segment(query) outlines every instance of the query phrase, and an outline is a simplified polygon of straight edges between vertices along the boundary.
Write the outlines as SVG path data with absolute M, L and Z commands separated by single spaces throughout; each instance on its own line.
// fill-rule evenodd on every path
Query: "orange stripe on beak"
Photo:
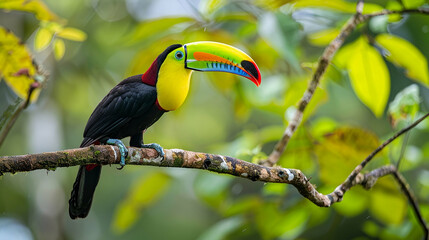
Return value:
M 227 64 L 239 67 L 242 69 L 240 66 L 234 63 L 229 60 L 219 56 L 213 54 L 202 52 L 195 52 L 193 55 L 194 58 L 198 61 L 210 61 L 214 62 L 227 63 Z
M 202 52 L 194 52 L 193 57 L 198 61 L 207 61 L 214 62 L 225 63 L 229 65 L 235 66 L 238 68 L 239 68 L 245 72 L 250 76 L 253 76 L 248 71 L 239 65 L 229 60 L 219 56 L 213 54 Z M 252 77 L 251 79 L 250 77 L 249 79 L 253 81 Z M 256 81 L 255 83 L 259 86 L 259 85 Z

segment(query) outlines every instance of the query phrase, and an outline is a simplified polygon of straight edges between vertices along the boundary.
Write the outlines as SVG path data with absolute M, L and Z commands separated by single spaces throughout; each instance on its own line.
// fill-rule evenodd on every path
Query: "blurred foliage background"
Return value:
M 1 45 L 0 96 L 1 129 L 28 89 L 28 80 L 14 74 L 25 66 L 34 75 L 29 52 L 50 76 L 37 99 L 19 118 L 0 150 L 0 155 L 15 155 L 74 148 L 80 144 L 87 119 L 102 97 L 119 81 L 128 76 L 145 72 L 154 59 L 170 44 L 207 40 L 222 42 L 241 48 L 252 56 L 262 71 L 262 84 L 258 89 L 245 80 L 226 74 L 194 74 L 189 97 L 181 108 L 166 115 L 145 133 L 145 142 L 156 142 L 167 148 L 177 148 L 228 155 L 255 162 L 269 154 L 304 92 L 317 61 L 326 45 L 339 33 L 341 27 L 355 11 L 355 1 L 281 0 L 184 0 L 136 1 L 91 0 L 53 1 L 0 0 Z M 103 170 L 90 214 L 85 220 L 69 220 L 67 202 L 78 167 L 7 175 L 0 177 L 0 239 L 286 239 L 418 239 L 423 234 L 405 197 L 392 177 L 381 178 L 370 192 L 357 186 L 347 193 L 343 201 L 328 209 L 316 207 L 297 193 L 293 187 L 276 184 L 266 184 L 195 170 L 129 166 L 120 171 L 107 166 Z M 346 178 L 350 171 L 384 140 L 428 110 L 429 102 L 427 57 L 429 53 L 429 16 L 420 14 L 378 16 L 358 27 L 336 55 L 304 116 L 304 121 L 292 139 L 279 164 L 284 167 L 301 169 L 323 193 L 329 193 Z M 429 220 L 429 122 L 425 121 L 411 132 L 397 140 L 373 160 L 366 170 L 389 163 L 397 164 L 415 192 L 425 219 Z M 405 8 L 428 7 L 424 0 L 382 0 L 365 2 L 364 13 L 379 11 L 384 8 L 398 10 Z M 9 58 L 6 46 L 17 51 Z

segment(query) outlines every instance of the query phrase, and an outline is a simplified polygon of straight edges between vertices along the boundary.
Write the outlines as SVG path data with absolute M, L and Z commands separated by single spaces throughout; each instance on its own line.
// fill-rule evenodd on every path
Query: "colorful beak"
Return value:
M 258 86 L 261 84 L 261 75 L 258 67 L 251 57 L 242 51 L 234 47 L 224 44 L 215 42 L 204 41 L 200 42 L 195 42 L 184 45 L 185 53 L 185 67 L 192 70 L 201 71 L 212 71 L 232 73 L 241 76 L 248 78 Z

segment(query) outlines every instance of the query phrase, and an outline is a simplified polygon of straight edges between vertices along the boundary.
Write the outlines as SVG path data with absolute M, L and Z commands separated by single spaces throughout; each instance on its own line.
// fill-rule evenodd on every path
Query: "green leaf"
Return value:
M 277 204 L 267 203 L 256 209 L 256 223 L 257 227 L 265 239 L 275 239 L 279 237 L 289 239 L 295 239 L 298 235 L 304 231 L 309 215 L 309 211 L 303 209 L 298 206 L 291 207 L 286 212 L 281 210 Z
M 355 13 L 356 11 L 356 3 L 353 3 L 341 0 L 331 0 L 327 1 L 323 0 L 295 0 L 294 3 L 294 7 L 297 8 L 323 8 L 325 9 L 348 13 Z M 365 14 L 383 10 L 383 9 L 384 8 L 379 5 L 371 3 L 365 3 L 364 6 L 363 13 Z
M 312 33 L 308 35 L 308 39 L 310 43 L 316 46 L 325 46 L 329 44 L 340 32 L 340 30 L 335 28 L 330 28 L 332 29 L 326 29 L 318 32 Z
M 356 94 L 361 101 L 363 103 L 373 112 L 376 117 L 381 117 L 383 113 L 387 103 L 390 91 L 390 78 L 388 69 L 383 59 L 380 55 L 377 50 L 368 44 L 364 37 L 360 37 L 352 46 L 353 50 L 351 57 L 347 63 L 347 67 L 352 86 Z
M 266 195 L 274 195 L 281 196 L 285 194 L 287 190 L 287 186 L 289 185 L 277 183 L 268 183 L 264 185 L 263 190 L 263 194 Z
M 20 42 L 22 41 L 12 33 L 4 28 L 0 27 L 0 79 L 4 79 L 8 86 L 22 99 L 27 99 L 30 86 L 35 82 L 34 77 L 39 74 L 27 47 Z M 31 101 L 36 100 L 40 92 L 40 88 L 36 88 L 31 95 Z
M 398 11 L 402 10 L 403 7 L 402 6 L 397 0 L 392 0 L 388 1 L 385 7 L 386 9 L 391 10 Z M 390 23 L 391 22 L 395 22 L 399 21 L 404 17 L 400 14 L 389 14 L 387 17 Z
M 294 20 L 293 20 L 291 15 L 287 15 L 280 12 L 274 13 L 270 13 L 268 12 L 261 16 L 261 20 L 258 23 L 258 30 L 260 35 L 275 48 L 295 71 L 301 71 L 297 55 L 297 48 L 301 37 L 299 24 Z
M 379 235 L 380 229 L 378 225 L 372 221 L 365 221 L 365 223 L 363 225 L 362 230 L 368 235 L 374 238 L 375 238 Z
M 402 2 L 404 5 L 405 9 L 410 9 L 419 7 L 426 3 L 428 3 L 424 0 L 402 0 Z
M 408 77 L 423 84 L 427 87 L 429 87 L 429 79 L 428 64 L 427 60 L 423 54 L 413 45 L 409 42 L 404 39 L 388 34 L 378 34 L 375 41 L 388 51 L 386 58 L 393 63 L 406 69 Z
M 137 220 L 139 216 L 140 211 L 153 203 L 163 195 L 170 183 L 171 179 L 168 175 L 162 172 L 158 172 L 148 175 L 142 176 L 133 186 L 125 199 L 120 203 L 116 209 L 112 222 L 112 227 L 114 232 L 120 234 L 128 230 Z
M 67 27 L 58 32 L 57 35 L 59 37 L 70 40 L 82 42 L 82 41 L 86 40 L 87 36 L 86 33 L 81 30 L 75 28 Z
M 379 179 L 373 188 L 370 192 L 370 212 L 379 220 L 386 224 L 400 224 L 403 220 L 407 212 L 407 202 L 406 197 L 402 194 L 393 177 L 389 176 L 390 177 L 384 177 Z
M 58 16 L 57 16 L 52 12 L 49 9 L 42 1 L 38 0 L 2 0 L 4 1 L 0 1 L 0 9 L 13 10 L 29 12 L 35 14 L 36 18 L 37 18 L 42 21 L 44 20 L 47 21 L 54 21 L 59 20 Z
M 326 136 L 326 135 L 331 133 L 335 131 L 335 130 L 338 126 L 338 123 L 334 120 L 330 118 L 324 117 L 320 117 L 311 122 L 311 128 L 310 132 L 311 132 L 313 137 L 317 140 L 323 140 Z
M 53 36 L 53 32 L 45 28 L 41 27 L 42 28 L 39 28 L 35 36 L 34 46 L 36 51 L 40 51 L 44 49 L 48 46 L 51 41 Z
M 133 44 L 137 43 L 146 42 L 149 44 L 148 40 L 149 40 L 155 36 L 156 40 L 166 36 L 172 32 L 176 32 L 178 33 L 184 30 L 183 26 L 187 26 L 195 20 L 189 17 L 172 17 L 170 18 L 162 18 L 154 20 L 146 21 L 139 24 L 137 26 L 134 30 L 130 35 L 126 37 L 126 41 L 129 41 L 129 44 Z
M 221 206 L 224 202 L 224 201 L 227 196 L 227 192 L 231 183 L 233 178 L 228 176 L 203 173 L 205 174 L 199 174 L 195 182 L 194 189 L 195 187 L 195 193 L 210 206 L 217 207 Z
M 389 118 L 391 122 L 392 126 L 396 127 L 398 124 L 403 127 L 411 122 L 419 111 L 419 105 L 421 101 L 419 94 L 419 90 L 417 84 L 412 84 L 404 89 L 396 95 L 393 101 L 389 105 Z
M 256 27 L 255 23 L 257 22 L 255 17 L 250 14 L 251 13 L 241 12 L 234 12 L 230 13 L 224 14 L 219 14 L 215 16 L 214 16 L 213 20 L 216 22 L 239 21 L 243 21 L 248 23 L 250 22 L 251 24 L 244 25 L 240 32 L 243 34 L 249 34 L 254 33 L 256 29 L 254 28 Z
M 61 39 L 55 39 L 54 42 L 54 53 L 56 60 L 59 60 L 63 58 L 65 51 L 65 45 L 63 40 Z
M 243 86 L 246 90 L 244 93 L 246 98 L 251 102 L 253 106 L 256 106 L 264 110 L 273 112 L 281 116 L 284 116 L 285 110 L 291 107 L 295 107 L 296 103 L 302 98 L 302 93 L 308 88 L 308 80 L 312 76 L 308 75 L 302 75 L 292 78 L 288 78 L 287 80 L 281 76 L 273 76 L 269 78 L 270 82 L 266 82 L 257 89 L 250 85 Z M 303 118 L 304 121 L 314 114 L 317 108 L 327 100 L 327 91 L 322 88 L 318 88 L 313 96 L 313 98 L 308 105 Z
M 347 66 L 349 61 L 353 55 L 355 50 L 355 46 L 355 42 L 341 47 L 334 56 L 332 63 L 336 66 L 343 69 L 347 69 Z
M 254 195 L 251 196 L 243 197 L 231 203 L 231 202 L 226 206 L 222 213 L 226 216 L 231 216 L 243 213 L 247 213 L 257 208 L 262 204 L 262 200 L 258 197 Z
M 309 137 L 308 132 L 302 128 L 298 128 L 298 129 L 293 136 L 286 149 L 284 154 L 283 154 L 278 162 L 278 165 L 290 168 L 302 169 L 305 174 L 313 174 L 317 170 L 317 166 L 314 160 L 314 143 L 313 139 Z
M 362 188 L 353 188 L 345 194 L 343 199 L 340 203 L 336 204 L 333 205 L 334 209 L 339 213 L 345 216 L 350 217 L 356 216 L 367 210 L 369 199 L 369 195 L 368 197 L 367 191 Z
M 236 216 L 230 218 L 224 219 L 218 222 L 212 226 L 200 236 L 196 239 L 203 240 L 220 240 L 227 239 L 228 235 L 232 233 L 238 229 L 245 223 L 245 219 L 241 216 Z

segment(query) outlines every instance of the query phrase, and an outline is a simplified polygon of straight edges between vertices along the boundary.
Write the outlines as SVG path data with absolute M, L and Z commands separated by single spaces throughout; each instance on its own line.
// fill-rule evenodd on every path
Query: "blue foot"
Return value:
M 148 144 L 143 144 L 142 143 L 141 148 L 151 148 L 156 150 L 161 158 L 164 159 L 164 151 L 163 149 L 159 144 L 155 143 L 152 143 Z
M 106 143 L 110 145 L 114 145 L 118 147 L 120 152 L 121 157 L 120 166 L 122 166 L 116 169 L 121 170 L 125 165 L 125 159 L 128 154 L 128 150 L 121 140 L 117 139 L 108 139 Z

